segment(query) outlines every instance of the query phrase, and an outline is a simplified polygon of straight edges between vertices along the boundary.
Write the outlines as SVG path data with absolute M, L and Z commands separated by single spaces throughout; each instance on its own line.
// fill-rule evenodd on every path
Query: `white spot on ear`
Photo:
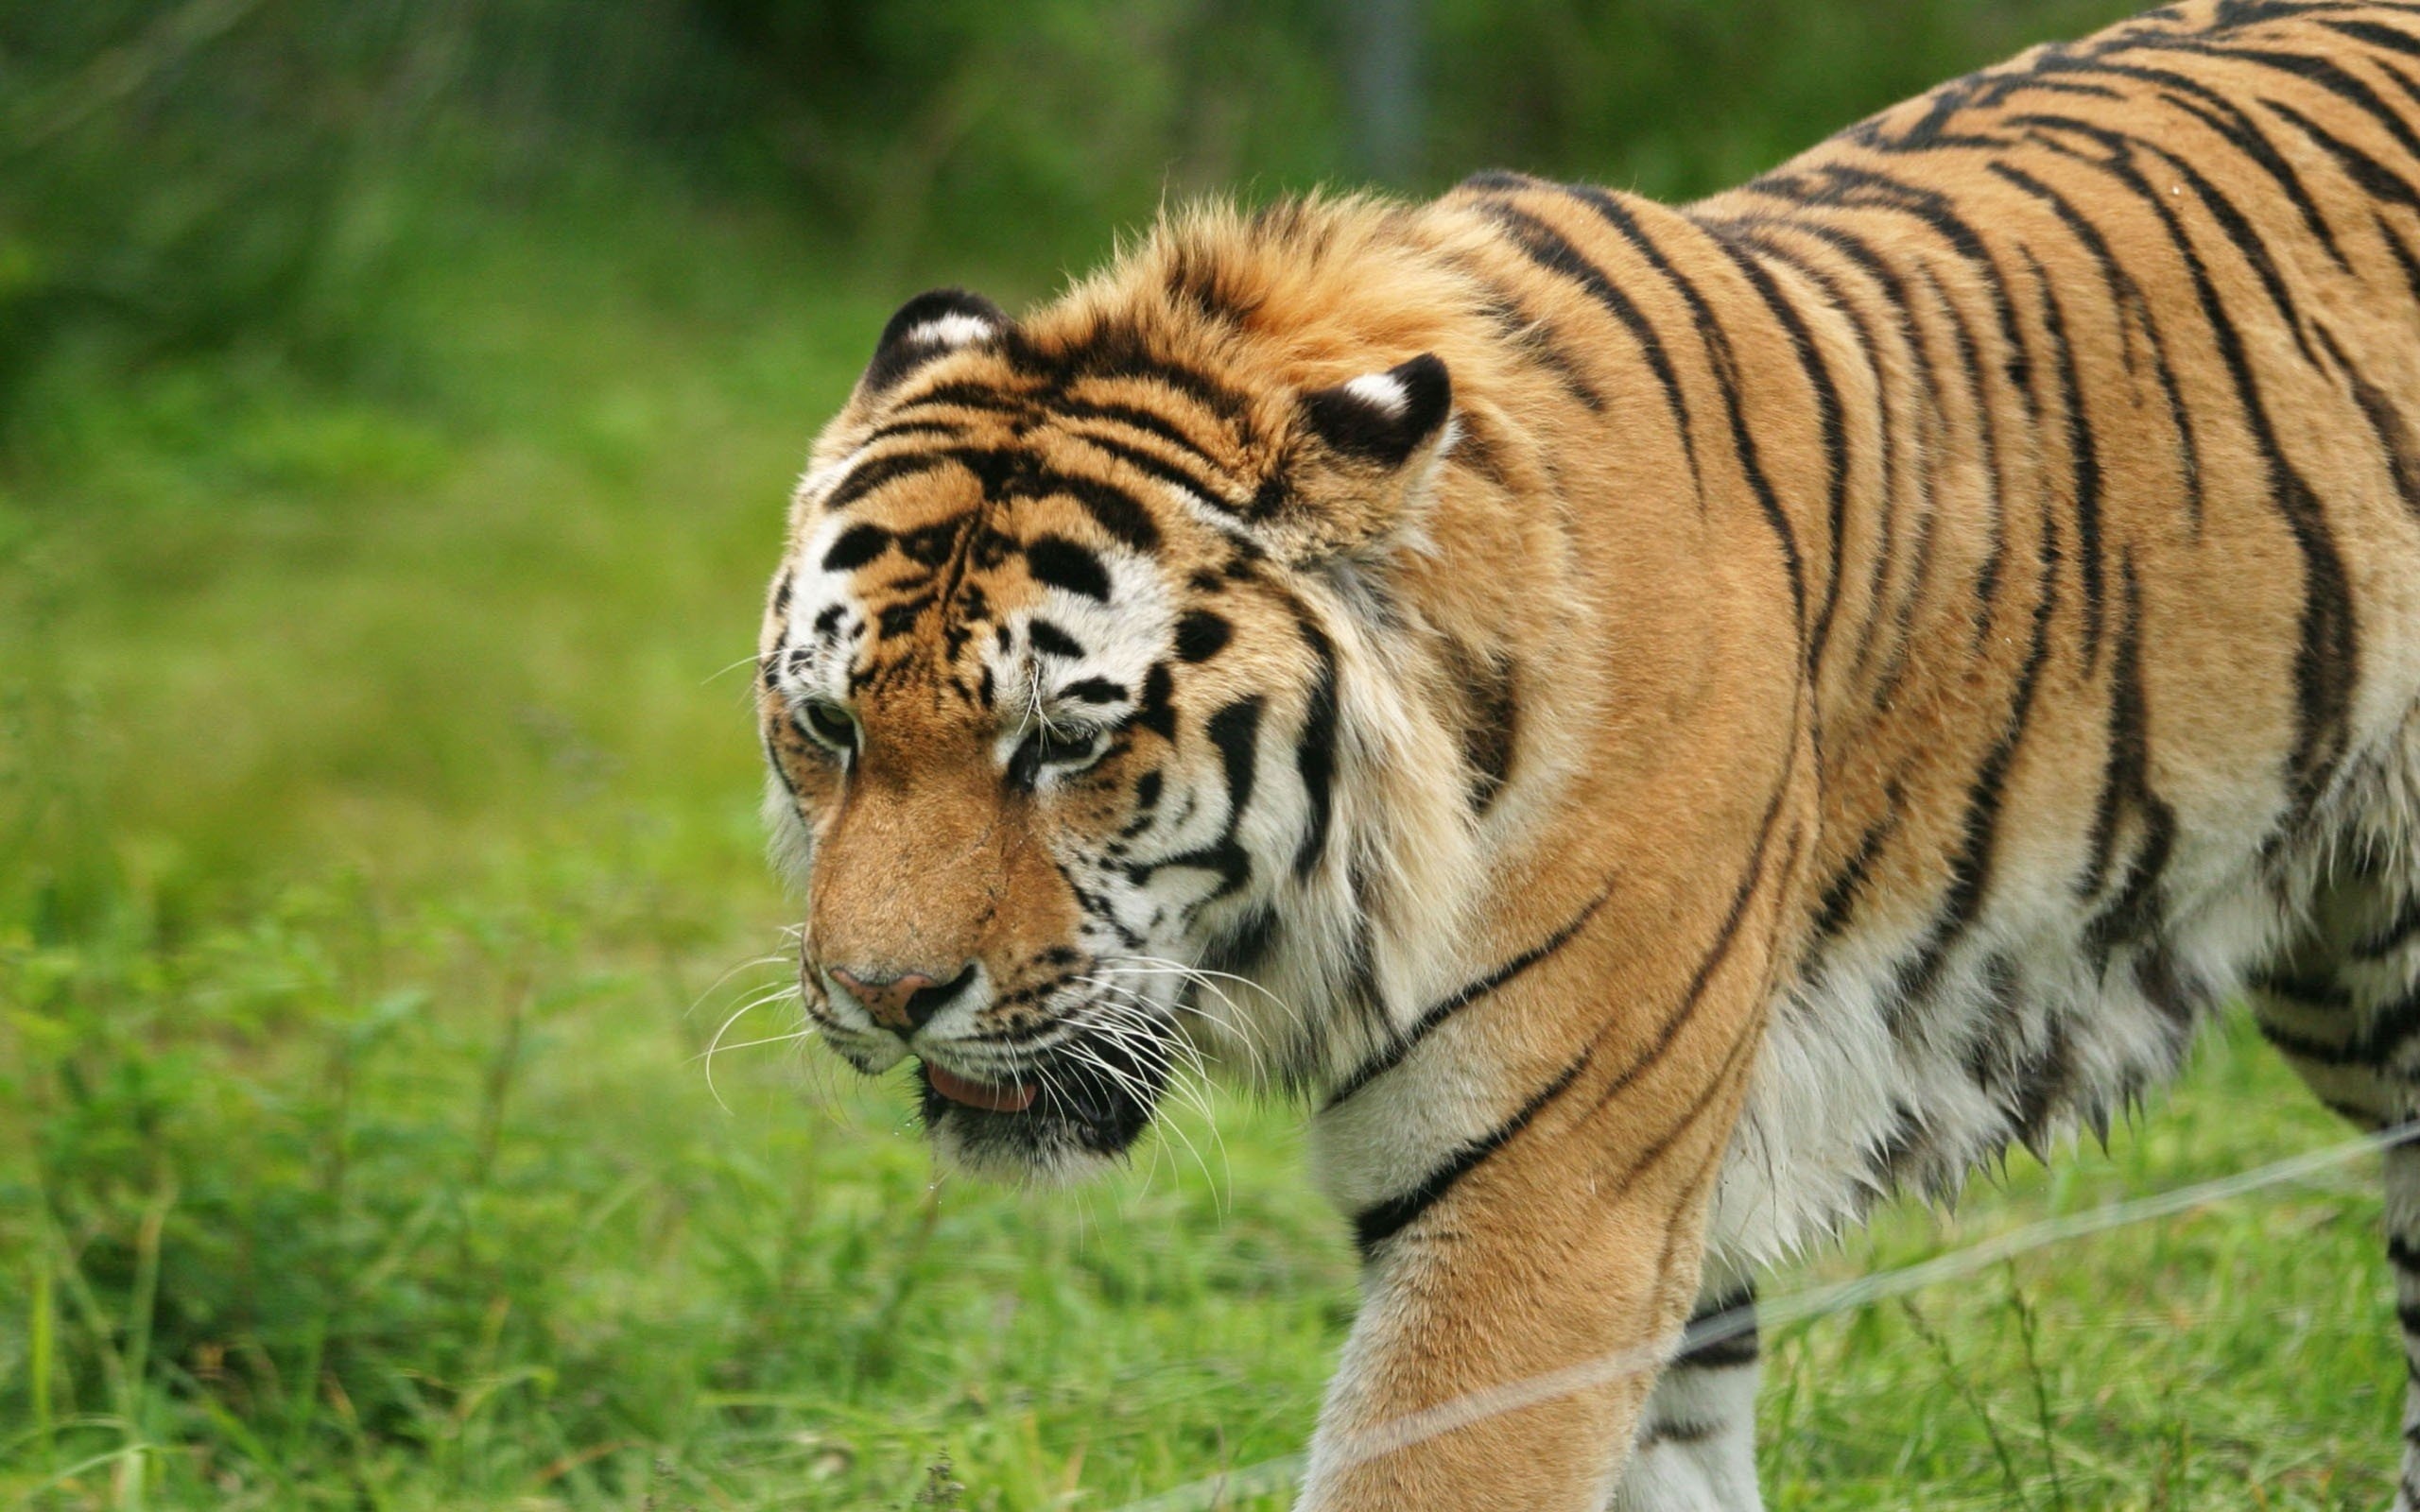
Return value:
M 992 322 L 975 315 L 963 313 L 950 313 L 921 323 L 907 332 L 903 340 L 914 345 L 956 348 L 989 339 L 996 334 L 998 328 Z
M 1390 373 L 1381 372 L 1357 376 L 1342 386 L 1343 391 L 1354 399 L 1392 418 L 1400 418 L 1408 409 L 1409 396 L 1402 384 Z

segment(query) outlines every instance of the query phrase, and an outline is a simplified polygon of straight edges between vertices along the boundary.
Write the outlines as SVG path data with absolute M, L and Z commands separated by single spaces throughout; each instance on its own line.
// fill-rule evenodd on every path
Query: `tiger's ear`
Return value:
M 1300 440 L 1283 478 L 1265 499 L 1262 524 L 1276 540 L 1282 556 L 1299 563 L 1382 552 L 1390 542 L 1416 537 L 1438 462 L 1453 440 L 1452 388 L 1446 366 L 1433 354 L 1424 353 L 1386 369 L 1302 395 Z
M 1339 456 L 1387 470 L 1402 469 L 1424 448 L 1441 438 L 1451 410 L 1451 383 L 1445 365 L 1433 354 L 1423 353 L 1384 371 L 1364 374 L 1338 386 L 1305 394 L 1302 401 L 1309 431 Z
M 998 340 L 1011 329 L 1011 319 L 993 301 L 965 290 L 951 288 L 928 291 L 910 300 L 894 314 L 885 327 L 858 387 L 862 396 L 874 396 L 890 388 L 924 364 L 951 351 Z

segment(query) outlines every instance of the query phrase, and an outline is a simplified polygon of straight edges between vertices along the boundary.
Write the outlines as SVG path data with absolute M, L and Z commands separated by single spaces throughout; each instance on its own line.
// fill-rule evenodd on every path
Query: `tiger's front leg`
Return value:
M 1322 1116 L 1322 1140 L 1426 1175 L 1387 1198 L 1353 1207 L 1366 1259 L 1363 1304 L 1322 1413 L 1300 1512 L 1601 1512 L 1613 1497 L 1657 1379 L 1697 1301 L 1707 1207 L 1760 1040 L 1770 940 L 1758 937 L 1753 885 L 1704 955 L 1652 1009 L 1618 1015 L 1531 1050 L 1525 1069 L 1495 1090 L 1493 1125 L 1406 1140 L 1407 1107 L 1442 1078 L 1467 1074 L 1479 1044 L 1513 1026 L 1480 1019 L 1423 1046 L 1427 1079 L 1367 1090 Z M 1634 1502 L 1642 1510 L 1716 1505 L 1702 1500 Z
M 1576 1105 L 1559 1118 L 1549 1104 L 1409 1226 L 1375 1246 L 1365 1277 L 1364 1302 L 1322 1418 L 1302 1512 L 1598 1512 L 1606 1506 L 1663 1362 L 1679 1334 L 1696 1294 L 1705 1196 L 1730 1125 L 1729 1108 L 1711 1108 L 1629 1172 L 1616 1160 L 1596 1175 L 1579 1155 L 1600 1118 L 1587 1107 L 1596 1093 L 1573 1084 L 1560 1094 Z

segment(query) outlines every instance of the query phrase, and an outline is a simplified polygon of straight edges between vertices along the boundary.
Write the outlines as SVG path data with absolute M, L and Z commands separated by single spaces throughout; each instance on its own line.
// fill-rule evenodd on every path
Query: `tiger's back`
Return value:
M 2387 1129 L 2417 1113 L 2411 1052 L 2420 1029 L 2420 16 L 2401 7 L 2226 4 L 2170 8 L 2079 43 L 2048 45 L 1893 109 L 1746 186 L 1693 207 L 1691 219 L 1726 252 L 1747 251 L 1810 334 L 1799 370 L 1828 438 L 1825 483 L 1841 571 L 1817 588 L 1812 653 L 1825 771 L 1814 917 L 1791 986 L 1779 996 L 1711 1221 L 1708 1311 L 1738 1304 L 1750 1271 L 1896 1190 L 1944 1194 L 2014 1141 L 2039 1149 L 2066 1122 L 2098 1129 L 2175 1069 L 2195 1031 L 2230 999 L 2251 992 L 2264 1031 L 2325 1101 L 2364 1128 Z M 2388 1155 L 2390 1236 L 2411 1359 L 2419 1360 L 2420 1162 L 2400 1147 Z M 1659 1441 L 1651 1409 L 1634 1482 L 1651 1483 Z M 1724 1471 L 1703 1452 L 1671 1476 L 1719 1484 Z M 1662 1388 L 1688 1419 L 1685 1367 Z M 2398 1506 L 2420 1504 L 2420 1481 L 2407 1463 Z M 1852 328 L 1844 342 L 1819 339 L 1825 314 Z
M 1363 1248 L 1365 1300 L 1314 1444 L 1308 1508 L 1754 1506 L 1753 1273 L 1904 1189 L 1945 1193 L 1996 1151 L 2107 1120 L 2174 1070 L 2197 1029 L 2238 994 L 2330 1106 L 2382 1129 L 2420 1105 L 2420 6 L 2213 0 L 2031 52 L 1883 113 L 1741 188 L 1680 210 L 1598 189 L 1488 173 L 1425 207 L 1348 199 L 1181 216 L 1060 303 L 1016 321 L 967 295 L 929 296 L 903 310 L 802 487 L 759 684 L 779 826 L 809 885 L 805 999 L 828 1039 L 868 1071 L 915 1054 L 937 1141 L 973 1164 L 1059 1170 L 1132 1141 L 1183 1045 L 1314 1094 L 1313 1161 Z M 2407 1319 L 2420 1325 L 2420 1155 L 2387 1154 L 2389 1244 Z M 1672 1349 L 1685 1321 L 1719 1314 L 1736 1325 L 1643 1372 L 1584 1363 Z
M 1910 102 L 1745 187 L 1694 208 L 1708 234 L 1760 259 L 1808 324 L 1835 313 L 1854 333 L 1800 374 L 1840 389 L 1824 362 L 1867 368 L 1860 389 L 1813 403 L 1841 415 L 1838 468 L 1871 480 L 1831 491 L 1843 570 L 1819 589 L 1813 657 L 1826 760 L 1816 919 L 1774 1052 L 1829 1056 L 1844 1076 L 1895 1068 L 1861 1128 L 1766 1130 L 1779 1151 L 1864 1150 L 1837 1192 L 1784 1176 L 1781 1201 L 1856 1211 L 1858 1189 L 1944 1188 L 2012 1139 L 2038 1142 L 2063 1114 L 2099 1124 L 2169 1071 L 2200 1020 L 2306 945 L 2322 892 L 2337 930 L 2354 875 L 2390 919 L 2411 886 L 2414 699 L 2420 699 L 2420 45 L 2359 7 L 2218 6 L 2156 13 L 2082 43 L 2050 45 Z M 2366 1122 L 2398 1121 L 2405 1108 L 2352 1100 Z

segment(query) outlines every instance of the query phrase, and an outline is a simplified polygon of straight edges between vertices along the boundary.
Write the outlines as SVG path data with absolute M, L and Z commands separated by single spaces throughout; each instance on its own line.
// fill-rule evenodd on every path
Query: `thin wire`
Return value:
M 1340 1438 L 1327 1451 L 1339 1469 L 1348 1468 L 1494 1417 L 1532 1406 L 1659 1366 L 1676 1353 L 1769 1327 L 1811 1320 L 1984 1270 L 2031 1250 L 2181 1212 L 2307 1177 L 2420 1139 L 2420 1123 L 2411 1123 L 2245 1171 L 2083 1212 L 2045 1219 L 1915 1263 L 1734 1309 L 1695 1322 L 1668 1343 L 1618 1351 L 1556 1370 L 1473 1393 Z M 1222 1473 L 1118 1508 L 1115 1512 L 1210 1512 L 1234 1497 L 1279 1493 L 1299 1486 L 1307 1456 L 1297 1454 Z

